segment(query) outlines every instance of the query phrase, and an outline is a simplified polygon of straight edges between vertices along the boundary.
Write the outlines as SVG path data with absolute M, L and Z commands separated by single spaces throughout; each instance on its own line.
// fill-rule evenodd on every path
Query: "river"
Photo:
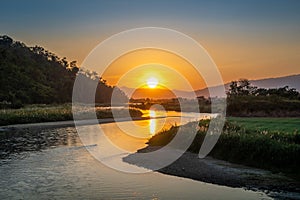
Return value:
M 56 128 L 40 130 L 45 132 L 50 131 L 58 133 L 63 133 L 69 136 L 63 144 L 55 145 L 41 151 L 26 152 L 13 156 L 8 159 L 2 159 L 0 163 L 0 199 L 270 199 L 267 195 L 261 192 L 250 191 L 239 188 L 233 188 L 206 183 L 189 179 L 166 175 L 156 172 L 152 172 L 136 174 L 122 172 L 108 167 L 93 157 L 82 144 L 78 137 L 73 136 L 77 134 L 75 127 L 67 127 L 65 128 Z M 88 128 L 99 126 L 105 131 L 105 135 L 130 153 L 112 155 L 106 159 L 124 166 L 129 165 L 123 162 L 122 158 L 128 154 L 146 146 L 145 141 L 158 131 L 175 124 L 183 124 L 200 117 L 205 117 L 206 115 L 183 114 L 184 116 L 180 122 L 179 114 L 174 112 L 163 113 L 169 117 L 137 121 L 133 122 L 141 128 L 139 132 L 142 136 L 139 140 L 130 140 L 122 131 L 118 125 L 133 131 L 137 131 L 136 127 L 132 127 L 132 122 L 122 122 L 97 125 L 82 126 L 81 128 Z M 83 140 L 89 141 L 98 146 L 103 146 L 101 139 L 97 133 L 91 132 Z M 160 112 L 149 113 L 150 116 L 161 116 Z

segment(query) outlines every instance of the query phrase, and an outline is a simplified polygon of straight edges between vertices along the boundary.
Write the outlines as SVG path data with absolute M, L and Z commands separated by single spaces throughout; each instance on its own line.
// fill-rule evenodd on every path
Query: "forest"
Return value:
M 0 83 L 1 87 L 0 94 L 0 108 L 20 108 L 27 104 L 59 104 L 72 102 L 72 93 L 74 81 L 77 75 L 92 82 L 97 80 L 97 91 L 95 97 L 95 102 L 99 104 L 109 104 L 114 87 L 109 85 L 100 77 L 94 72 L 82 69 L 77 66 L 76 61 L 68 61 L 65 57 L 61 58 L 40 46 L 28 47 L 23 43 L 18 41 L 15 41 L 7 35 L 0 36 L 0 68 L 1 72 L 0 77 Z M 116 88 L 120 102 L 127 102 L 127 96 L 120 90 Z

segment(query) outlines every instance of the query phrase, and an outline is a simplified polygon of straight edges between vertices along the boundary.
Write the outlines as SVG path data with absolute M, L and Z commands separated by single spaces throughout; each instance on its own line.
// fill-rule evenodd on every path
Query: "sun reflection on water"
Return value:
M 154 135 L 156 131 L 156 121 L 155 119 L 151 119 L 151 118 L 155 118 L 156 116 L 156 112 L 153 110 L 149 110 L 149 114 L 150 118 L 149 123 L 149 130 L 151 135 Z
M 156 111 L 152 110 L 149 110 L 149 114 L 150 118 L 155 118 L 156 116 Z

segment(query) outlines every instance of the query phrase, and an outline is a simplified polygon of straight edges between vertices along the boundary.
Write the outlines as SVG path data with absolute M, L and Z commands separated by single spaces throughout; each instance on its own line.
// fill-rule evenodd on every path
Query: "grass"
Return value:
M 234 117 L 230 117 L 229 116 L 228 121 L 232 123 L 236 123 L 241 126 L 248 130 L 255 131 L 274 131 L 288 133 L 300 132 L 300 118 L 266 118 L 254 117 L 248 118 Z
M 36 123 L 41 122 L 62 121 L 73 120 L 72 108 L 72 104 L 63 104 L 61 105 L 30 105 L 23 108 L 17 109 L 4 109 L 0 110 L 0 126 L 13 124 Z M 80 119 L 90 119 L 91 109 L 90 107 L 82 106 L 77 106 L 76 109 L 80 115 Z M 109 118 L 113 118 L 113 115 L 110 109 L 99 109 L 98 110 L 96 106 L 96 114 L 98 119 Z M 141 117 L 142 113 L 138 110 L 134 109 L 130 109 L 130 113 L 132 117 Z M 118 116 L 126 116 L 126 109 L 118 111 Z
M 299 122 L 300 118 L 229 118 L 225 123 L 222 133 L 217 143 L 209 155 L 215 158 L 246 165 L 271 170 L 277 172 L 285 172 L 300 180 L 300 173 L 298 167 L 300 160 L 300 143 Z M 198 153 L 205 136 L 209 124 L 209 120 L 201 120 L 198 124 L 198 132 L 193 142 L 189 148 L 189 151 Z M 149 141 L 149 145 L 154 146 L 162 146 L 171 141 L 176 134 L 178 127 L 171 127 L 169 131 L 164 131 L 152 137 Z M 190 128 L 194 127 L 195 123 L 191 123 L 183 126 Z

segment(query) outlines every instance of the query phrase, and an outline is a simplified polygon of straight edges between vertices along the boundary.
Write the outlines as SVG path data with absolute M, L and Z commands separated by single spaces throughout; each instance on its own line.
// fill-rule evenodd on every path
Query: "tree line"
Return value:
M 237 81 L 232 81 L 229 87 L 227 94 L 227 115 L 232 116 L 272 116 L 270 117 L 300 116 L 300 93 L 295 89 L 287 86 L 278 88 L 259 88 L 251 85 L 248 79 L 241 79 Z
M 38 104 L 63 103 L 72 102 L 72 93 L 74 81 L 78 75 L 85 78 L 93 81 L 97 81 L 97 91 L 95 95 L 95 103 L 109 104 L 111 99 L 111 94 L 115 88 L 109 85 L 100 77 L 95 72 L 79 69 L 75 61 L 69 62 L 65 57 L 61 58 L 55 54 L 39 46 L 27 47 L 23 42 L 15 41 L 7 35 L 4 35 L 0 37 L 0 68 L 1 72 L 0 77 L 0 83 L 1 87 L 0 92 L 0 104 L 2 108 L 4 107 L 19 108 L 26 104 Z M 128 101 L 126 95 L 120 90 L 116 88 L 118 96 L 120 97 L 120 102 Z
M 250 81 L 246 79 L 241 79 L 237 81 L 232 81 L 227 92 L 226 103 L 227 101 L 226 114 L 228 116 L 235 116 L 248 117 L 252 116 L 261 117 L 300 117 L 300 93 L 295 89 L 287 86 L 278 88 L 260 88 L 251 85 Z M 149 109 L 152 105 L 159 104 L 163 106 L 167 110 L 186 112 L 192 112 L 211 113 L 211 105 L 213 100 L 215 104 L 215 110 L 222 112 L 222 109 L 224 98 L 217 97 L 211 98 L 207 98 L 203 96 L 200 96 L 195 99 L 184 99 L 180 98 L 168 99 L 161 99 L 157 100 L 153 99 L 130 99 L 131 106 L 142 109 Z

